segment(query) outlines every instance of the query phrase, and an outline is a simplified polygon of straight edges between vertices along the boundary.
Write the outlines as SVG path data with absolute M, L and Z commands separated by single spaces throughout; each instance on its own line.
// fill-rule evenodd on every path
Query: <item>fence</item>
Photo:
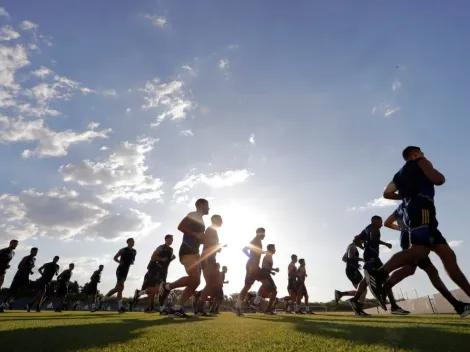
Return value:
M 415 299 L 405 300 L 399 302 L 400 307 L 411 312 L 411 314 L 450 314 L 455 313 L 453 306 L 440 294 L 435 294 L 432 296 L 427 296 L 419 297 Z M 466 302 L 470 302 L 470 298 L 460 289 L 451 291 L 452 295 L 457 299 Z M 371 308 L 364 310 L 370 314 L 390 314 L 390 305 L 387 305 L 387 310 L 386 312 L 379 307 Z

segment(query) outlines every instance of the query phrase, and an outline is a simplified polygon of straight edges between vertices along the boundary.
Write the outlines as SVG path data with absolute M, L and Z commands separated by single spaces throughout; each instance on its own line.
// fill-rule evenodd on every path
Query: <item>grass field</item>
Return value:
M 213 318 L 194 318 L 187 320 L 161 317 L 157 314 L 131 313 L 120 315 L 113 313 L 65 312 L 61 314 L 52 312 L 30 313 L 13 311 L 0 315 L 0 351 L 45 351 L 50 352 L 81 351 L 191 351 L 324 351 L 331 352 L 336 351 L 355 352 L 390 351 L 445 352 L 470 350 L 470 320 L 461 320 L 456 316 L 415 316 L 399 317 L 382 315 L 369 318 L 357 318 L 351 315 L 331 314 L 304 316 L 279 315 L 272 317 L 253 314 L 238 318 L 230 313 L 225 313 Z

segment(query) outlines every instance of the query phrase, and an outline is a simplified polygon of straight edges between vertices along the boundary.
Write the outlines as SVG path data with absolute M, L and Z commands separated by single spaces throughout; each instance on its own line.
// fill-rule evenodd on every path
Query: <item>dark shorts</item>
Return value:
M 363 279 L 363 277 L 361 273 L 357 268 L 351 267 L 348 266 L 346 269 L 346 275 L 353 285 L 358 285 Z
M 60 297 L 64 297 L 67 296 L 68 292 L 68 286 L 66 285 L 58 285 L 56 293 L 56 296 Z
M 89 283 L 87 287 L 86 294 L 89 296 L 95 296 L 98 292 L 98 287 L 97 289 L 98 283 L 93 281 Z
M 180 262 L 182 262 L 182 258 L 186 255 L 199 255 L 199 249 L 200 245 L 197 245 L 197 247 L 190 246 L 184 243 L 182 243 L 179 250 L 179 256 Z
M 203 269 L 203 270 L 207 267 L 217 267 L 217 264 L 215 255 L 211 255 L 205 258 L 205 259 L 201 261 L 201 269 Z
M 364 255 L 364 262 L 365 260 L 364 268 L 368 270 L 371 270 L 380 268 L 383 264 L 380 258 L 376 256 L 372 256 Z
M 407 231 L 403 231 L 401 235 L 401 246 L 402 250 L 405 250 L 410 248 L 410 240 L 409 242 L 410 237 L 408 232 Z M 428 266 L 432 264 L 431 260 L 430 260 L 429 256 L 425 256 L 427 257 L 421 259 L 416 262 L 416 266 L 425 271 L 427 270 Z
M 40 278 L 34 282 L 34 288 L 38 290 L 44 290 L 46 291 L 48 287 L 51 283 L 52 279 L 50 279 L 42 277 L 43 278 Z
M 298 282 L 296 278 L 292 279 L 288 279 L 288 283 L 287 290 L 290 291 L 297 291 L 298 289 Z
M 12 282 L 10 286 L 10 290 L 28 289 L 31 287 L 31 283 L 29 279 L 29 275 L 15 275 Z
M 305 296 L 309 294 L 308 293 L 304 282 L 300 283 L 299 284 L 299 290 L 298 294 L 301 296 Z
M 145 290 L 149 288 L 154 287 L 161 284 L 161 283 L 166 281 L 167 274 L 167 270 L 162 269 L 162 270 L 155 271 L 153 270 L 149 270 L 144 277 L 144 281 L 142 286 L 142 290 Z
M 436 210 L 433 202 L 423 197 L 415 197 L 408 202 L 404 208 L 404 221 L 410 233 L 410 243 L 413 245 L 419 245 L 430 246 L 438 244 L 448 244 L 438 229 L 438 222 L 436 216 Z
M 123 266 L 119 265 L 116 271 L 116 277 L 118 282 L 125 282 L 127 278 L 130 267 L 126 266 Z
M 259 272 L 258 276 L 258 280 L 263 282 L 262 283 L 266 286 L 269 291 L 273 291 L 273 290 L 277 289 L 277 288 L 272 277 L 271 272 L 270 270 L 263 270 L 262 268 Z
M 251 286 L 253 285 L 255 281 L 259 280 L 260 268 L 257 266 L 248 266 L 247 264 L 246 271 L 245 282 L 245 286 Z

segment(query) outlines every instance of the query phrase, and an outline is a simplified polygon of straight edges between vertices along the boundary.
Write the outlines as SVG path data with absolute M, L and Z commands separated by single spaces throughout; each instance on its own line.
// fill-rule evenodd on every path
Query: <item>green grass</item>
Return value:
M 392 351 L 441 352 L 456 351 L 461 352 L 470 350 L 470 319 L 462 320 L 457 316 L 415 316 L 399 317 L 382 315 L 369 318 L 357 318 L 351 315 L 331 314 L 308 316 L 277 315 L 273 317 L 251 314 L 239 319 L 229 312 L 214 318 L 194 318 L 187 320 L 161 317 L 157 314 L 131 313 L 120 315 L 113 313 L 65 312 L 61 314 L 49 312 L 33 313 L 8 311 L 0 316 L 0 351 L 64 352 L 69 351 L 107 351 L 111 352 L 124 351 L 211 351 L 298 351 L 331 352 L 336 351 L 355 352 Z

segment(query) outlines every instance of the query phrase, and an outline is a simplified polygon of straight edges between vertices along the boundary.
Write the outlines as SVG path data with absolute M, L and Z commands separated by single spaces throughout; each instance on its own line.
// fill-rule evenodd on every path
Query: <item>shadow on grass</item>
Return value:
M 24 352 L 32 351 L 37 352 L 61 352 L 76 351 L 81 349 L 94 348 L 104 348 L 110 344 L 125 343 L 139 337 L 146 332 L 138 330 L 146 328 L 164 325 L 183 324 L 189 324 L 200 320 L 196 318 L 184 319 L 177 319 L 166 318 L 155 320 L 145 320 L 129 319 L 113 322 L 108 321 L 101 323 L 94 323 L 79 325 L 55 326 L 13 330 L 5 330 L 0 332 L 0 350 Z
M 467 324 L 444 324 L 440 325 L 438 320 L 437 323 L 440 327 L 434 327 L 419 325 L 415 326 L 411 325 L 401 326 L 399 321 L 396 326 L 380 326 L 376 325 L 378 319 L 361 319 L 345 321 L 337 321 L 317 320 L 314 318 L 305 319 L 288 316 L 279 316 L 271 318 L 251 316 L 248 318 L 277 322 L 289 323 L 293 325 L 297 331 L 307 334 L 313 334 L 329 338 L 342 339 L 354 342 L 354 343 L 364 345 L 365 351 L 368 345 L 375 344 L 390 348 L 403 348 L 421 352 L 443 351 L 450 352 L 458 352 L 467 351 L 470 344 L 470 333 L 467 333 Z M 462 331 L 450 330 L 456 325 L 460 327 Z M 402 323 L 407 324 L 406 319 Z M 452 325 L 447 327 L 441 325 Z

